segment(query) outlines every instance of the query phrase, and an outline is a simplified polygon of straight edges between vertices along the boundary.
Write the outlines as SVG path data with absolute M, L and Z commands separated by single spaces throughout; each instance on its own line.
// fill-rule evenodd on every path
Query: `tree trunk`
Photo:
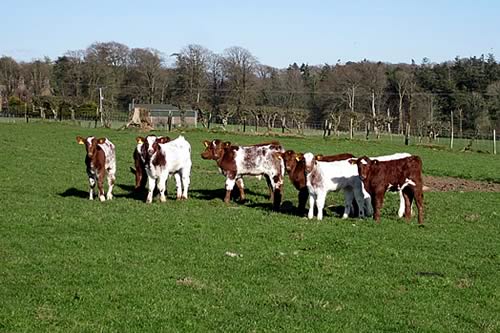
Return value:
M 375 94 L 372 90 L 372 96 L 371 107 L 372 113 L 373 129 L 375 133 L 376 139 L 379 139 L 380 137 L 379 129 L 378 128 L 378 122 L 376 113 L 375 100 Z
M 450 147 L 451 151 L 453 149 L 454 139 L 454 134 L 453 117 L 453 111 L 451 111 L 450 120 L 450 131 L 451 129 L 450 138 Z
M 350 118 L 350 127 L 349 132 L 351 141 L 353 138 L 353 124 L 354 120 L 352 116 Z
M 388 118 L 387 124 L 388 132 L 390 136 L 391 142 L 392 140 L 392 136 L 391 123 L 390 110 L 391 109 L 387 108 L 387 120 Z
M 462 139 L 463 137 L 463 131 L 462 133 L 463 126 L 462 128 L 463 122 L 463 112 L 462 108 L 459 108 L 459 134 Z
M 399 99 L 398 114 L 398 134 L 403 134 L 403 103 L 404 93 L 403 95 L 400 91 L 399 95 Z
M 405 136 L 405 145 L 409 145 L 410 141 L 410 123 L 408 122 L 406 123 Z

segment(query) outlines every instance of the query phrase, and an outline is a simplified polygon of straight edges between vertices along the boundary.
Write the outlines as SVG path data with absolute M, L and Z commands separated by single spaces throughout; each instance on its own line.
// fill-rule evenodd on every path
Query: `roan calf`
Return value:
M 309 194 L 306 182 L 305 165 L 305 160 L 301 158 L 302 154 L 294 152 L 293 150 L 288 150 L 281 154 L 285 164 L 285 168 L 288 174 L 290 181 L 299 192 L 298 195 L 298 215 L 304 215 L 306 211 L 306 204 Z M 329 155 L 330 156 L 317 155 L 316 158 L 322 161 L 330 162 L 349 159 L 353 157 L 353 154 L 343 153 L 345 154 Z
M 113 197 L 112 192 L 115 181 L 116 167 L 115 146 L 108 138 L 97 138 L 90 136 L 86 138 L 77 135 L 76 140 L 78 144 L 85 145 L 86 149 L 85 165 L 89 183 L 89 199 L 93 201 L 95 184 L 97 183 L 100 201 L 111 200 Z M 104 193 L 103 181 L 107 173 L 108 190 L 105 197 Z
M 235 184 L 237 185 L 240 191 L 240 198 L 243 202 L 245 198 L 244 187 L 242 176 L 247 175 L 259 176 L 263 175 L 267 182 L 270 191 L 270 195 L 274 210 L 279 210 L 281 202 L 283 187 L 284 165 L 281 154 L 284 150 L 278 142 L 265 143 L 247 146 L 238 146 L 216 139 L 217 140 L 203 142 L 206 148 L 200 156 L 204 159 L 215 160 L 221 172 L 226 178 L 225 186 L 226 192 L 224 202 L 228 203 L 230 200 L 230 196 Z
M 359 176 L 363 182 L 365 190 L 370 194 L 374 211 L 374 219 L 380 224 L 380 212 L 383 205 L 384 195 L 386 191 L 401 191 L 405 202 L 405 207 L 404 214 L 407 221 L 411 219 L 411 206 L 414 198 L 415 199 L 418 211 L 418 223 L 423 224 L 423 192 L 422 169 L 422 162 L 419 156 L 412 156 L 400 159 L 387 161 L 381 161 L 364 156 L 352 161 L 357 165 Z
M 192 165 L 191 158 L 191 147 L 188 141 L 182 136 L 180 136 L 174 140 L 170 141 L 167 137 L 158 137 L 154 135 L 150 135 L 145 137 L 136 137 L 137 149 L 140 153 L 140 158 L 144 164 L 145 169 L 148 177 L 148 193 L 146 203 L 151 203 L 154 190 L 157 184 L 160 195 L 160 201 L 165 203 L 166 199 L 165 193 L 167 182 L 169 175 L 173 174 L 176 181 L 177 199 L 187 199 L 190 182 L 190 174 Z

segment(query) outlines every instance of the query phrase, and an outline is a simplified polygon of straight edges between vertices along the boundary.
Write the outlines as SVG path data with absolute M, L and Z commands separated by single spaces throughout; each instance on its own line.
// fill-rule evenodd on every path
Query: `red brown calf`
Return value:
M 100 201 L 111 200 L 113 197 L 112 192 L 115 181 L 116 166 L 115 147 L 113 143 L 106 138 L 100 138 L 98 139 L 92 136 L 85 138 L 77 135 L 76 140 L 78 144 L 85 145 L 86 149 L 85 165 L 89 183 L 89 199 L 93 200 L 95 184 L 97 183 Z M 107 173 L 108 189 L 106 196 L 104 195 L 103 180 Z
M 232 190 L 236 184 L 240 191 L 240 199 L 245 200 L 243 178 L 243 175 L 249 175 L 258 176 L 263 175 L 267 182 L 270 192 L 274 210 L 279 210 L 281 202 L 283 187 L 284 166 L 281 154 L 284 150 L 278 142 L 264 143 L 247 146 L 238 146 L 216 139 L 217 140 L 203 142 L 206 148 L 200 156 L 204 159 L 208 159 L 215 160 L 221 172 L 226 178 L 226 193 L 224 201 L 229 203 Z
M 414 199 L 418 210 L 418 223 L 423 224 L 423 193 L 422 170 L 422 162 L 419 156 L 412 156 L 396 160 L 384 161 L 372 160 L 365 156 L 356 160 L 359 175 L 363 182 L 366 191 L 370 194 L 374 211 L 374 218 L 378 224 L 380 221 L 380 212 L 383 205 L 384 195 L 386 191 L 401 191 L 403 195 L 405 203 L 404 217 L 408 222 L 411 217 L 411 206 Z

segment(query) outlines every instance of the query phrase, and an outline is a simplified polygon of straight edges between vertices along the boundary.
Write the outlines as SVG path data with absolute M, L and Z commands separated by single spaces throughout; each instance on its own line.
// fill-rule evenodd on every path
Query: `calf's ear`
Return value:
M 144 143 L 144 138 L 139 136 L 137 138 L 136 136 L 136 141 L 139 145 L 140 144 Z
M 350 160 L 349 158 L 349 163 L 353 165 L 357 164 L 357 159 L 353 158 L 351 158 Z
M 224 143 L 223 147 L 226 148 L 230 147 L 231 146 L 231 142 L 228 141 Z
M 321 160 L 323 159 L 323 155 L 321 154 L 319 154 L 315 156 L 316 160 L 320 161 Z
M 170 138 L 166 137 L 160 137 L 156 140 L 161 144 L 163 144 L 169 141 L 168 139 Z
M 83 137 L 79 136 L 77 136 L 76 139 L 77 143 L 81 145 L 85 144 L 85 139 Z
M 107 138 L 99 138 L 97 141 L 98 144 L 102 144 L 105 143 L 106 139 Z
M 210 145 L 210 141 L 206 140 L 204 140 L 203 143 L 205 147 L 208 147 Z
M 298 153 L 295 158 L 296 158 L 296 161 L 301 162 L 299 161 L 303 160 L 304 157 L 302 153 Z

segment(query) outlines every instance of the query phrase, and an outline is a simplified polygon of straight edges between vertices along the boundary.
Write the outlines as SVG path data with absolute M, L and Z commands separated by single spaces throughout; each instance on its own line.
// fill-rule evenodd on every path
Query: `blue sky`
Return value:
M 277 67 L 285 67 L 292 62 L 314 64 L 358 61 L 365 59 L 395 63 L 415 61 L 419 64 L 425 56 L 434 62 L 452 60 L 457 56 L 464 57 L 492 53 L 500 61 L 500 1 L 491 0 L 459 1 L 422 0 L 418 1 L 339 1 L 297 0 L 203 1 L 196 0 L 172 1 L 133 1 L 97 0 L 77 1 L 26 0 L 22 1 L 6 1 L 0 7 L 0 55 L 10 56 L 19 61 L 28 61 L 46 56 L 55 59 L 67 51 L 84 49 L 94 42 L 116 41 L 131 47 L 149 47 L 157 49 L 167 55 L 178 51 L 187 44 L 199 44 L 217 53 L 222 53 L 227 47 L 238 46 L 248 49 L 261 63 Z

